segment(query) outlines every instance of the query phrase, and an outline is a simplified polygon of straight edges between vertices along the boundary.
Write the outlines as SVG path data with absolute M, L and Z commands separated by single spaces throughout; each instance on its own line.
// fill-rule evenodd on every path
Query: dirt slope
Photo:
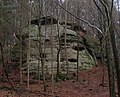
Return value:
M 80 71 L 79 74 L 79 82 L 76 82 L 75 79 L 63 81 L 59 82 L 54 84 L 54 96 L 52 96 L 51 91 L 51 83 L 49 82 L 47 82 L 47 91 L 45 94 L 43 91 L 42 80 L 40 86 L 38 84 L 37 80 L 32 80 L 30 81 L 31 83 L 29 91 L 26 87 L 26 81 L 24 81 L 23 87 L 20 87 L 19 84 L 19 73 L 16 71 L 10 75 L 9 74 L 12 84 L 13 82 L 14 87 L 16 87 L 18 92 L 22 95 L 20 96 L 13 90 L 11 88 L 8 82 L 1 83 L 0 88 L 0 97 L 109 97 L 108 82 L 107 67 L 102 67 L 104 66 L 103 65 L 99 65 L 99 66 L 93 68 L 89 70 Z M 103 68 L 104 68 L 104 87 L 102 84 L 103 72 Z M 26 79 L 26 76 L 23 77 Z M 40 91 L 37 90 L 40 89 Z M 75 75 L 74 76 L 75 78 Z

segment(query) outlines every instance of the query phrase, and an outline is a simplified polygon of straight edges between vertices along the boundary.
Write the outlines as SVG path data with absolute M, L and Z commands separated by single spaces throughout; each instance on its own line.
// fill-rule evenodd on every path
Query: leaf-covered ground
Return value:
M 52 95 L 51 88 L 51 83 L 49 80 L 47 83 L 47 91 L 45 92 L 43 92 L 43 84 L 41 80 L 40 85 L 38 85 L 38 81 L 36 80 L 30 80 L 30 89 L 27 89 L 26 85 L 26 81 L 24 80 L 24 84 L 23 84 L 21 88 L 19 85 L 19 72 L 17 71 L 15 71 L 9 75 L 10 79 L 10 80 L 20 95 L 20 96 L 12 89 L 10 85 L 7 81 L 7 79 L 3 84 L 3 81 L 0 85 L 0 97 L 109 97 L 109 87 L 108 80 L 107 67 L 100 64 L 98 66 L 93 68 L 89 70 L 80 71 L 79 74 L 79 79 L 78 83 L 75 79 L 63 81 L 56 83 L 54 83 L 53 92 L 54 95 Z M 76 77 L 75 73 L 73 73 L 74 77 Z M 26 79 L 26 76 L 23 78 Z M 104 79 L 103 77 L 104 74 Z M 104 85 L 103 83 L 104 81 Z

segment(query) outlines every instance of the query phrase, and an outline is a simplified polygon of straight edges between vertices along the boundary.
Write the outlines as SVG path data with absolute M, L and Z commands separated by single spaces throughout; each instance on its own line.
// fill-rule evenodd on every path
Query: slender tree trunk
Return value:
M 22 41 L 22 32 L 23 20 L 23 16 L 22 7 L 19 3 L 19 10 L 21 13 L 20 12 L 21 17 L 20 18 L 20 24 L 19 28 L 20 38 L 19 45 L 20 53 L 19 51 L 20 55 L 20 62 L 19 60 L 20 64 L 20 85 L 24 84 L 23 83 L 23 72 L 22 68 L 23 64 L 21 63 L 23 63 L 23 59 L 22 58 L 23 54 L 22 51 L 23 53 L 22 48 L 23 48 Z
M 2 62 L 4 65 L 4 63 L 3 50 L 2 43 L 0 43 L 1 49 L 1 56 Z M 1 80 L 3 83 L 4 79 L 4 69 L 2 65 L 2 78 Z M 4 5 L 3 0 L 1 0 L 1 7 L 4 8 Z M 3 14 L 1 12 L 1 18 L 3 18 Z M 4 42 L 3 40 L 2 42 Z M 1 10 L 2 10 L 2 9 L 1 8 Z M 4 34 L 4 36 L 5 36 L 5 35 Z M 5 37 L 4 38 L 5 40 Z
M 107 38 L 106 43 L 106 52 L 107 58 L 108 70 L 109 84 L 109 89 L 110 97 L 115 97 L 115 92 L 114 87 L 115 89 L 114 83 L 114 79 L 113 66 L 111 62 L 111 57 L 109 56 L 113 54 L 110 54 L 111 50 L 110 52 L 110 43 L 109 36 L 107 36 L 106 40 Z
M 3 47 L 1 43 L 0 44 L 1 56 L 1 60 L 3 65 L 2 66 L 2 78 L 1 80 L 3 83 L 5 75 L 4 72 L 4 60 Z
M 44 60 L 42 54 L 43 54 L 42 45 L 41 33 L 41 29 L 40 31 L 41 27 L 39 27 L 39 35 L 40 39 L 39 44 L 39 52 L 40 50 L 39 55 L 41 59 L 41 63 L 42 73 L 43 81 L 44 91 L 46 91 L 46 84 L 45 80 L 44 67 Z
M 78 34 L 77 39 L 78 37 L 77 42 L 77 48 L 78 46 L 77 51 L 77 81 L 79 81 L 79 45 L 80 47 L 79 40 L 80 42 L 79 38 L 80 38 Z M 77 9 L 78 9 L 77 12 L 77 16 L 81 17 L 80 16 L 80 11 L 79 10 L 80 6 L 78 2 Z M 78 21 L 78 24 L 80 24 L 80 21 Z M 80 32 L 75 32 L 78 33 Z
M 54 62 L 53 57 L 53 37 L 52 26 L 51 27 L 51 34 L 50 38 L 51 42 L 51 69 L 52 81 L 52 95 L 54 95 L 54 71 L 53 60 Z M 52 23 L 50 24 L 52 25 Z
M 77 82 L 79 79 L 79 37 L 78 35 L 77 45 L 78 49 L 77 47 Z
M 40 69 L 40 59 L 38 57 L 38 83 L 40 86 L 40 74 L 41 76 Z
M 107 43 L 103 43 L 103 40 L 101 38 L 100 42 L 101 40 L 100 44 L 100 48 L 101 58 L 101 64 L 103 64 L 103 75 L 101 84 L 104 86 L 105 80 L 105 52 L 104 54 L 105 50 L 105 44 Z M 104 42 L 106 42 L 105 40 Z
M 111 41 L 110 32 L 110 24 L 109 26 L 110 21 L 109 23 L 110 20 L 106 17 L 105 27 L 107 28 L 105 28 L 106 32 L 105 30 L 106 34 L 106 38 L 105 36 L 106 42 L 106 54 L 107 58 L 108 70 L 109 84 L 109 89 L 110 97 L 115 97 L 115 89 L 114 76 L 114 71 L 112 61 L 111 61 L 113 56 L 109 56 L 112 55 L 113 52 L 110 50 L 112 49 L 111 47 L 111 43 L 110 39 Z M 110 13 L 105 13 L 108 14 Z M 106 16 L 107 16 L 107 15 L 106 14 Z
M 23 80 L 23 75 L 22 72 L 23 74 L 22 65 L 22 33 L 20 29 L 20 83 L 22 86 Z
M 56 81 L 57 83 L 59 79 L 60 69 L 60 48 L 58 48 L 57 57 L 57 72 L 56 77 Z
M 42 48 L 43 50 L 42 45 L 42 40 L 43 42 L 42 38 L 41 34 L 42 36 L 41 27 L 41 21 L 40 21 L 42 14 L 43 0 L 42 0 L 40 1 L 39 2 L 39 22 L 38 26 L 39 32 L 39 55 L 41 59 L 41 65 L 42 71 L 43 83 L 44 91 L 46 91 L 46 84 L 44 70 L 44 60 L 42 55 L 43 53 L 43 52 Z
M 114 61 L 116 69 L 117 79 L 117 83 L 118 93 L 118 97 L 120 97 L 120 66 L 119 62 L 118 51 L 116 46 L 115 35 L 113 25 L 113 19 L 112 15 L 113 9 L 113 2 L 114 0 L 112 2 L 111 8 L 109 8 L 108 0 L 104 0 L 104 2 L 107 6 L 107 9 L 108 7 L 110 11 L 106 10 L 107 20 L 108 18 L 109 31 L 111 42 L 113 54 Z
M 113 13 L 112 15 L 113 9 L 113 1 L 115 0 L 112 0 L 111 5 L 109 4 L 109 0 L 102 0 L 104 1 L 100 0 L 99 0 L 104 7 L 105 9 L 105 13 L 104 11 L 105 17 L 103 18 L 106 18 L 106 25 L 105 25 L 107 30 L 108 30 L 106 34 L 107 34 L 107 38 L 111 37 L 110 38 L 112 47 L 113 55 L 114 62 L 116 67 L 117 81 L 118 93 L 118 97 L 120 97 L 120 70 L 119 63 L 118 54 L 117 56 L 118 52 L 116 47 L 115 38 L 115 37 L 113 25 L 113 18 L 112 17 Z M 116 91 L 112 88 L 114 88 L 113 82 L 110 81 L 109 83 L 113 85 L 110 85 L 110 97 L 115 97 L 115 92 L 113 91 Z M 107 64 L 111 66 L 107 69 L 111 70 L 107 72 L 110 73 L 109 79 L 111 79 L 111 76 L 113 80 L 111 81 L 114 81 L 114 75 L 111 73 L 114 71 L 111 71 L 113 67 L 113 64 L 112 66 L 110 61 L 109 63 Z M 108 60 L 110 60 L 109 56 L 107 55 L 108 56 Z M 109 40 L 106 41 L 109 42 Z
M 69 66 L 67 54 L 67 49 L 66 36 L 67 23 L 67 12 L 65 12 L 65 31 L 64 29 L 65 35 L 65 40 L 64 38 L 65 42 L 64 40 L 65 44 L 65 57 L 67 69 L 67 76 L 69 73 Z M 66 1 L 66 11 L 67 9 L 67 0 Z
M 53 20 L 51 18 L 51 33 L 50 37 L 51 45 L 51 71 L 52 85 L 52 96 L 54 97 L 54 66 L 53 61 L 54 63 L 53 56 L 54 58 L 53 53 L 53 44 L 54 46 L 53 41 L 54 43 L 53 38 L 53 30 L 52 23 L 53 25 Z M 52 15 L 53 11 L 53 0 L 51 2 L 51 17 L 53 17 L 53 13 Z
M 61 49 L 60 42 L 60 37 L 59 24 L 59 19 L 60 11 L 59 6 L 57 6 L 58 8 L 57 20 L 58 20 L 57 26 L 58 38 L 58 46 L 57 59 L 57 71 L 56 78 L 56 82 L 58 82 L 60 70 L 60 53 Z
M 120 69 L 119 60 L 117 46 L 116 48 L 115 36 L 113 28 L 113 27 L 112 23 L 110 29 L 110 34 L 112 46 L 113 53 L 115 66 L 116 67 L 117 79 L 117 83 L 118 93 L 118 97 L 120 97 Z
M 31 28 L 30 30 L 31 22 L 31 9 L 28 13 L 29 17 L 29 21 L 28 30 L 28 36 L 29 34 L 28 39 L 28 51 L 27 54 L 28 52 L 27 58 L 28 56 L 27 61 L 27 86 L 29 90 L 30 81 L 29 83 L 30 75 L 30 38 Z M 30 10 L 31 8 L 31 3 L 29 6 Z

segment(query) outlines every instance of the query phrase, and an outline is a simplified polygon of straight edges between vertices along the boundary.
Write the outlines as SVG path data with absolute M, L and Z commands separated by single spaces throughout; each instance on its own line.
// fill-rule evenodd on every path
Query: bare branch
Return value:
M 95 0 L 93 0 L 94 3 L 102 15 L 104 16 L 104 15 L 101 9 Z
M 86 23 L 87 24 L 91 27 L 94 28 L 99 31 L 100 35 L 101 33 L 103 37 L 104 35 L 104 34 L 101 29 L 97 27 L 94 25 L 93 25 L 88 21 L 84 19 L 80 18 L 77 16 L 73 14 L 69 11 L 67 10 L 55 1 L 54 2 L 58 5 L 65 11 L 76 18 L 77 19 L 81 21 Z

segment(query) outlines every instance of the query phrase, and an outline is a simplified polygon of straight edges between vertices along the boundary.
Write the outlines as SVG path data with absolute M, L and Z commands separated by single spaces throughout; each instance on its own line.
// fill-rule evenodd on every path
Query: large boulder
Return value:
M 38 68 L 38 60 L 40 60 L 42 56 L 44 60 L 44 62 L 45 70 L 51 72 L 51 59 L 53 58 L 53 61 L 54 73 L 56 73 L 57 65 L 57 54 L 60 46 L 60 62 L 61 72 L 65 72 L 67 65 L 66 67 L 65 43 L 64 45 L 65 34 L 66 32 L 66 38 L 67 44 L 66 42 L 67 52 L 67 57 L 70 70 L 71 71 L 75 71 L 77 67 L 77 54 L 78 46 L 77 44 L 78 40 L 78 36 L 76 32 L 70 29 L 66 29 L 65 31 L 65 27 L 64 27 L 60 25 L 55 24 L 51 25 L 50 24 L 46 25 L 41 25 L 41 34 L 39 37 L 39 32 L 38 27 L 35 23 L 35 25 L 31 25 L 30 32 L 30 67 L 30 71 L 35 72 L 37 72 Z M 80 44 L 79 49 L 79 60 L 78 58 L 79 65 L 79 69 L 88 69 L 95 65 L 95 64 L 94 60 L 92 60 L 85 48 L 83 44 Z M 24 40 L 26 43 L 25 47 L 27 48 L 28 46 L 28 35 L 29 31 L 27 26 L 26 28 L 23 29 L 23 31 L 22 35 L 24 36 Z M 39 41 L 41 35 L 42 41 L 41 40 L 42 46 L 42 52 L 40 55 L 39 49 L 40 49 L 38 45 L 39 45 L 40 39 Z M 52 45 L 53 43 L 53 56 L 51 54 L 51 47 Z M 58 42 L 58 34 L 59 34 L 60 40 L 60 45 Z M 25 70 L 27 67 L 27 63 L 25 63 L 24 68 Z M 52 44 L 51 45 L 51 37 L 53 41 L 52 40 Z M 18 36 L 19 38 L 19 34 L 17 34 Z M 80 41 L 81 41 L 80 37 L 79 40 Z M 41 68 L 41 64 L 40 62 L 40 66 Z M 52 33 L 52 38 L 51 36 Z M 26 55 L 28 55 L 27 53 Z M 27 56 L 26 58 L 28 58 Z M 58 32 L 59 30 L 59 33 Z

